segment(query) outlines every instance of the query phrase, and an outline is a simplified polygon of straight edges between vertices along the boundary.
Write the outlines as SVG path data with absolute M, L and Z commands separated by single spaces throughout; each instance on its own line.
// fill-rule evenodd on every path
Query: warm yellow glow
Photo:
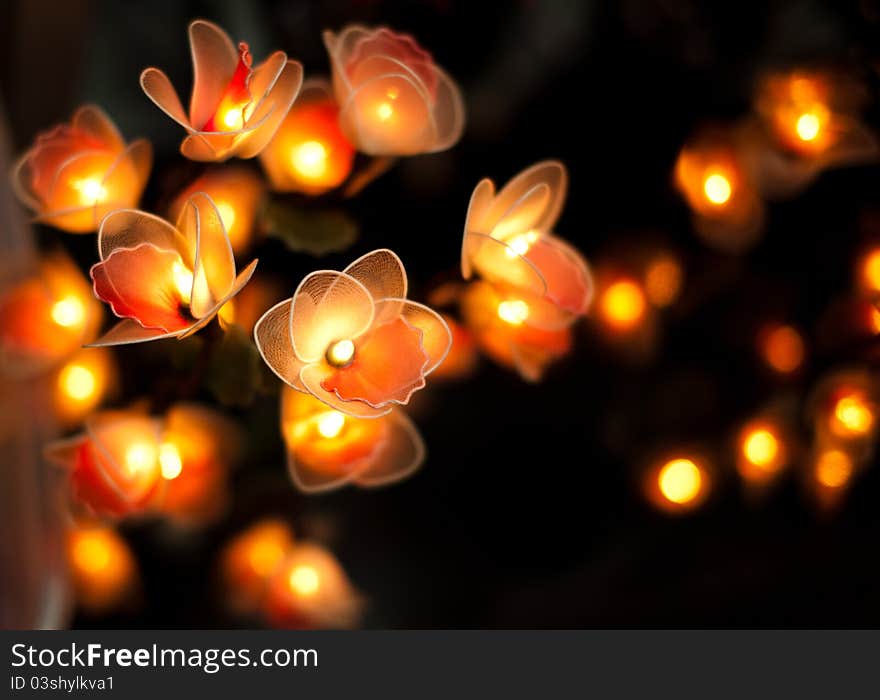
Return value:
M 645 292 L 648 298 L 654 306 L 663 307 L 668 306 L 678 297 L 682 283 L 682 268 L 676 259 L 670 255 L 664 253 L 651 262 L 645 273 Z
M 497 310 L 498 317 L 505 322 L 515 326 L 521 325 L 528 317 L 529 313 L 529 308 L 527 303 L 522 300 L 507 300 L 499 303 Z
M 317 430 L 321 436 L 328 439 L 337 437 L 343 429 L 345 422 L 345 415 L 338 411 L 329 411 L 318 416 L 317 421 Z
M 72 327 L 81 324 L 85 316 L 85 307 L 82 301 L 78 298 L 74 296 L 67 296 L 54 304 L 51 310 L 51 316 L 53 321 L 57 324 L 63 327 Z
M 732 187 L 728 178 L 719 173 L 715 172 L 708 175 L 705 179 L 703 185 L 704 194 L 709 202 L 715 205 L 723 205 L 730 199 L 732 192 Z
M 645 299 L 643 291 L 638 284 L 629 280 L 621 280 L 614 283 L 607 288 L 601 298 L 600 307 L 603 317 L 613 326 L 623 329 L 628 329 L 636 325 L 643 316 L 645 308 Z
M 821 123 L 819 117 L 814 112 L 805 112 L 798 117 L 796 124 L 796 131 L 799 138 L 804 141 L 813 141 L 819 134 L 821 127 Z
M 291 590 L 299 595 L 308 596 L 312 595 L 318 591 L 320 584 L 320 580 L 318 572 L 312 566 L 304 565 L 300 565 L 293 568 L 288 577 L 288 584 Z
M 330 345 L 326 353 L 326 358 L 329 364 L 335 367 L 344 367 L 352 362 L 355 352 L 355 347 L 353 342 L 348 339 L 344 339 L 335 342 Z
M 859 436 L 867 434 L 872 428 L 874 423 L 874 415 L 870 407 L 861 395 L 855 394 L 850 394 L 839 399 L 834 406 L 832 421 L 832 426 L 836 433 L 846 435 Z
M 161 444 L 159 448 L 159 460 L 162 476 L 168 480 L 172 480 L 176 478 L 181 474 L 183 466 L 181 456 L 177 447 L 173 443 L 167 442 Z
M 871 291 L 880 292 L 880 249 L 874 249 L 866 255 L 862 264 L 862 277 L 864 285 Z
M 77 401 L 85 401 L 93 397 L 97 389 L 98 382 L 93 370 L 85 366 L 78 364 L 70 364 L 62 369 L 59 375 L 59 386 L 66 396 Z
M 771 467 L 775 462 L 779 454 L 780 448 L 779 438 L 770 430 L 765 428 L 759 428 L 748 432 L 744 438 L 742 445 L 743 456 L 753 465 L 764 468 Z
M 79 533 L 73 541 L 71 555 L 73 565 L 77 570 L 91 574 L 95 574 L 105 571 L 111 565 L 111 553 L 107 535 L 101 529 L 91 532 L 87 531 Z
M 702 475 L 698 466 L 692 461 L 688 459 L 675 459 L 665 464 L 661 469 L 658 475 L 658 485 L 663 496 L 670 501 L 677 504 L 685 504 L 694 500 L 699 494 L 702 487 Z
M 799 368 L 803 361 L 804 355 L 804 343 L 798 331 L 789 326 L 779 326 L 774 328 L 765 336 L 762 350 L 765 361 L 776 371 L 782 373 L 790 373 Z
M 236 307 L 233 299 L 230 299 L 226 302 L 225 302 L 218 312 L 219 319 L 226 324 L 233 324 L 236 320 Z
M 852 461 L 845 452 L 838 450 L 830 450 L 821 454 L 816 463 L 815 476 L 819 483 L 829 488 L 839 488 L 846 484 L 852 474 L 853 466 Z
M 291 161 L 294 168 L 301 176 L 310 179 L 317 179 L 323 177 L 327 170 L 328 151 L 324 144 L 315 140 L 309 140 L 295 146 L 291 153 Z
M 394 113 L 393 107 L 387 102 L 383 102 L 378 105 L 377 110 L 377 115 L 380 121 L 385 122 L 391 119 Z
M 267 536 L 258 539 L 252 543 L 248 556 L 248 560 L 252 569 L 261 577 L 265 577 L 272 573 L 284 557 L 286 550 L 278 541 Z
M 528 232 L 516 235 L 504 242 L 508 245 L 505 252 L 508 257 L 513 258 L 526 255 L 531 246 L 536 242 L 539 236 L 538 232 L 534 231 L 528 231 Z
M 125 464 L 126 468 L 131 475 L 150 469 L 155 464 L 157 457 L 157 452 L 155 446 L 147 443 L 134 443 L 127 448 L 125 455 Z
M 230 130 L 237 130 L 243 128 L 243 112 L 241 107 L 234 107 L 229 109 L 223 114 L 222 121 L 225 126 Z
M 71 186 L 79 192 L 84 204 L 92 204 L 101 202 L 107 198 L 107 190 L 101 183 L 100 178 L 83 178 L 81 179 L 75 179 L 71 181 Z
M 194 280 L 194 275 L 181 261 L 177 260 L 173 263 L 172 270 L 172 277 L 174 285 L 180 297 L 188 304 L 191 297 Z
M 228 234 L 235 222 L 236 214 L 234 207 L 229 202 L 222 200 L 215 200 L 215 204 L 222 223 Z

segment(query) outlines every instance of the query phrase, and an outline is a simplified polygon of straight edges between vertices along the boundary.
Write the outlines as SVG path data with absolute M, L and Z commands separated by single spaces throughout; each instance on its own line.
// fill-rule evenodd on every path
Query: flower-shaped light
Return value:
M 247 44 L 243 42 L 236 47 L 228 35 L 218 26 L 205 20 L 195 20 L 189 26 L 189 39 L 194 68 L 194 81 L 188 115 L 184 109 L 176 91 L 163 71 L 153 67 L 143 70 L 140 80 L 143 90 L 154 103 L 188 132 L 181 145 L 181 153 L 189 159 L 199 161 L 222 161 L 231 157 L 250 158 L 258 155 L 272 137 L 293 103 L 302 84 L 302 66 L 281 51 L 274 52 L 259 66 L 252 68 L 252 58 Z
M 441 151 L 449 148 L 459 140 L 463 130 L 465 118 L 463 101 L 458 87 L 449 75 L 435 64 L 433 58 L 409 35 L 397 33 L 385 27 L 371 28 L 350 24 L 337 34 L 324 31 L 324 42 L 330 57 L 335 95 L 340 108 L 340 124 L 349 141 L 360 151 L 372 155 L 398 156 Z
M 518 293 L 519 322 L 529 326 L 553 330 L 567 326 L 588 310 L 593 294 L 593 282 L 586 262 L 577 250 L 552 233 L 565 199 L 567 188 L 567 173 L 562 163 L 550 160 L 537 163 L 516 176 L 496 194 L 494 183 L 488 179 L 481 180 L 472 194 L 466 220 L 461 259 L 462 275 L 468 280 L 475 273 L 492 283 Z
M 330 86 L 325 80 L 315 79 L 305 82 L 297 100 L 282 123 L 272 140 L 260 154 L 260 161 L 270 181 L 272 188 L 277 191 L 297 191 L 309 194 L 318 194 L 341 185 L 350 175 L 354 160 L 355 150 L 343 133 L 339 124 L 339 109 Z
M 357 626 L 363 610 L 362 598 L 352 585 L 336 558 L 324 548 L 312 543 L 296 543 L 284 561 L 275 571 L 269 582 L 264 605 L 264 614 L 271 627 L 290 629 L 345 629 Z
M 463 322 L 481 351 L 503 366 L 513 368 L 527 381 L 538 382 L 551 364 L 566 355 L 572 347 L 572 334 L 570 326 L 552 329 L 531 326 L 526 323 L 529 308 L 519 291 L 481 281 L 469 283 L 461 296 L 460 304 Z
M 288 468 L 294 484 L 302 491 L 307 493 L 331 490 L 350 483 L 363 487 L 380 487 L 407 478 L 419 468 L 424 460 L 425 448 L 418 430 L 402 412 L 395 411 L 376 419 L 355 418 L 334 410 L 311 396 L 285 386 L 282 394 L 281 427 L 287 451 Z
M 196 193 L 205 193 L 214 201 L 235 254 L 241 254 L 250 246 L 253 236 L 256 220 L 265 192 L 265 186 L 258 174 L 248 167 L 240 166 L 222 166 L 209 171 L 192 182 L 178 194 L 169 207 L 169 220 L 177 220 L 189 199 Z
M 112 121 L 99 107 L 88 105 L 77 110 L 69 124 L 62 124 L 38 136 L 34 144 L 15 164 L 11 178 L 14 190 L 22 203 L 35 212 L 37 220 L 72 233 L 92 232 L 97 228 L 102 218 L 113 209 L 136 206 L 147 181 L 152 163 L 152 147 L 148 141 L 139 139 L 127 145 Z
M 98 244 L 101 261 L 91 268 L 95 296 L 109 303 L 114 313 L 123 319 L 93 345 L 110 345 L 140 342 L 169 337 L 186 337 L 208 324 L 227 300 L 233 297 L 250 279 L 257 262 L 253 260 L 237 277 L 233 253 L 219 210 L 205 193 L 197 193 L 188 200 L 181 213 L 176 227 L 153 215 L 137 210 L 118 210 L 106 217 L 99 230 Z
M 93 339 L 101 323 L 102 308 L 91 292 L 89 285 L 77 266 L 65 254 L 53 253 L 40 260 L 35 271 L 0 294 L 0 370 L 6 375 L 15 377 L 30 376 L 45 370 L 70 356 L 83 344 Z
M 406 404 L 412 393 L 425 386 L 425 377 L 444 360 L 451 342 L 449 329 L 439 314 L 426 306 L 407 300 L 407 277 L 401 261 L 391 250 L 379 249 L 361 257 L 341 272 L 324 270 L 311 273 L 303 279 L 292 298 L 275 305 L 256 323 L 254 334 L 258 349 L 269 367 L 286 383 L 299 391 L 311 394 L 341 413 L 362 418 L 374 418 L 390 413 L 394 404 Z

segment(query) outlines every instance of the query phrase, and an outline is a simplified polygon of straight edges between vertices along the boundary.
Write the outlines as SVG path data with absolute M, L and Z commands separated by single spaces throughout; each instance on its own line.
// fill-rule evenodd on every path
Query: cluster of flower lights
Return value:
M 82 433 L 48 446 L 45 454 L 67 474 L 76 524 L 69 536 L 69 561 L 82 607 L 97 611 L 128 601 L 137 589 L 137 561 L 108 521 L 156 514 L 188 527 L 213 522 L 223 513 L 229 475 L 239 448 L 236 426 L 211 408 L 180 402 L 151 415 L 140 403 L 120 410 L 99 410 L 118 387 L 116 363 L 109 346 L 190 336 L 219 317 L 221 327 L 240 326 L 251 333 L 265 363 L 283 383 L 279 421 L 291 480 L 305 494 L 351 485 L 366 488 L 388 485 L 414 474 L 427 452 L 418 429 L 401 408 L 435 370 L 437 378 L 461 378 L 474 370 L 477 351 L 535 383 L 574 346 L 573 328 L 589 313 L 610 343 L 638 356 L 653 344 L 663 310 L 675 304 L 685 286 L 685 265 L 670 248 L 645 249 L 635 265 L 597 264 L 594 268 L 554 230 L 566 200 L 568 177 L 564 164 L 549 159 L 528 167 L 499 189 L 487 178 L 476 184 L 467 211 L 460 264 L 464 282 L 436 289 L 429 298 L 444 314 L 408 298 L 408 279 L 401 259 L 388 249 L 374 250 L 340 271 L 318 270 L 307 275 L 284 302 L 255 273 L 257 260 L 237 270 L 237 259 L 254 244 L 257 216 L 268 197 L 290 191 L 314 197 L 336 189 L 358 192 L 357 153 L 380 160 L 450 149 L 462 135 L 465 114 L 459 88 L 410 36 L 355 25 L 324 36 L 333 78 L 303 80 L 302 66 L 278 50 L 255 68 L 247 43 L 236 45 L 218 26 L 198 19 L 188 30 L 197 75 L 188 113 L 162 70 L 148 67 L 140 77 L 146 95 L 186 132 L 179 151 L 190 160 L 212 162 L 258 157 L 266 179 L 240 164 L 208 170 L 179 191 L 162 216 L 136 209 L 152 167 L 152 146 L 142 139 L 127 145 L 111 120 L 98 107 L 84 106 L 67 123 L 39 136 L 13 169 L 14 190 L 41 222 L 72 233 L 97 233 L 98 262 L 90 270 L 92 288 L 68 258 L 54 253 L 0 298 L 0 368 L 11 377 L 53 372 L 56 416 L 65 427 L 82 426 Z M 709 244 L 730 252 L 744 252 L 761 235 L 766 201 L 802 190 L 822 169 L 868 158 L 877 151 L 873 137 L 857 120 L 851 86 L 830 76 L 797 74 L 768 77 L 756 100 L 756 116 L 728 128 L 702 132 L 683 148 L 675 168 L 676 183 L 693 214 L 694 228 Z M 811 437 L 799 438 L 797 411 L 769 406 L 737 429 L 734 470 L 749 489 L 764 489 L 798 463 L 823 505 L 834 505 L 870 456 L 877 433 L 877 386 L 866 371 L 848 370 L 832 373 L 816 387 L 809 402 Z M 315 543 L 299 542 L 284 521 L 266 520 L 254 524 L 227 543 L 220 561 L 223 594 L 232 611 L 281 627 L 346 627 L 356 625 L 364 604 L 331 553 Z M 665 454 L 648 462 L 643 483 L 646 498 L 666 513 L 694 511 L 723 480 L 726 458 L 702 447 Z M 807 341 L 797 328 L 777 321 L 756 333 L 756 351 L 769 372 L 796 376 L 806 359 Z M 867 251 L 857 270 L 857 286 L 869 300 L 880 294 L 880 249 Z M 119 321 L 98 338 L 102 314 L 98 300 L 105 301 Z M 880 314 L 870 303 L 866 323 L 872 334 L 880 332 Z

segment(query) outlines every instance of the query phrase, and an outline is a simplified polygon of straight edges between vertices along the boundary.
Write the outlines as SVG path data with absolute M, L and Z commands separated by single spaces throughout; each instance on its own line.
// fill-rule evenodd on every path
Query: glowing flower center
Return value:
M 658 474 L 658 485 L 664 497 L 675 504 L 685 504 L 694 500 L 698 495 L 702 487 L 702 476 L 700 470 L 694 462 L 688 459 L 675 459 L 664 465 Z
M 173 264 L 172 269 L 172 280 L 176 290 L 181 298 L 188 304 L 191 298 L 194 281 L 194 275 L 180 260 L 176 260 Z
M 227 109 L 222 115 L 221 122 L 229 131 L 242 129 L 244 123 L 243 110 L 243 105 L 237 105 Z
M 72 552 L 72 559 L 77 569 L 91 573 L 101 572 L 108 568 L 111 559 L 110 550 L 102 533 L 83 533 L 78 536 L 74 544 Z
M 342 430 L 345 424 L 345 415 L 338 411 L 330 411 L 319 415 L 317 422 L 317 430 L 321 436 L 328 439 L 337 437 Z
M 534 231 L 529 231 L 525 233 L 517 235 L 506 241 L 508 247 L 505 250 L 506 255 L 511 258 L 519 256 L 524 256 L 528 251 L 532 244 L 536 242 L 539 236 L 538 232 Z
M 125 454 L 125 465 L 128 472 L 132 476 L 149 469 L 154 465 L 157 457 L 157 453 L 154 446 L 146 443 L 136 443 L 128 447 Z
M 173 443 L 165 442 L 160 445 L 158 457 L 163 478 L 167 480 L 172 480 L 176 478 L 181 474 L 183 466 L 181 456 L 179 450 Z
M 84 204 L 92 204 L 101 202 L 107 198 L 107 191 L 98 178 L 83 178 L 81 179 L 75 179 L 71 181 L 71 186 L 80 193 Z
M 304 177 L 313 179 L 322 177 L 327 172 L 327 164 L 328 154 L 327 149 L 321 142 L 314 140 L 310 140 L 302 143 L 293 148 L 291 154 L 291 161 L 294 168 L 298 173 Z
M 388 101 L 384 101 L 378 104 L 376 111 L 378 117 L 381 122 L 387 122 L 394 116 L 394 109 L 391 103 L 396 100 L 399 94 L 397 88 L 389 88 L 386 94 Z
M 85 307 L 81 300 L 73 296 L 69 296 L 60 300 L 54 304 L 51 310 L 51 316 L 53 321 L 57 324 L 64 327 L 70 327 L 75 326 L 81 323 L 85 315 Z
M 863 435 L 870 431 L 874 422 L 874 417 L 870 408 L 860 396 L 851 395 L 843 397 L 837 401 L 834 410 L 834 419 L 840 429 L 837 431 L 856 435 Z
M 814 112 L 807 112 L 800 115 L 795 126 L 798 137 L 802 140 L 807 142 L 815 140 L 819 134 L 821 127 L 821 123 L 819 117 Z
M 619 328 L 628 329 L 634 326 L 643 317 L 645 306 L 645 298 L 641 288 L 635 282 L 628 280 L 621 280 L 609 286 L 602 297 L 601 308 L 603 315 L 610 324 Z
M 718 172 L 708 175 L 704 181 L 703 189 L 706 197 L 709 202 L 715 205 L 723 205 L 730 199 L 732 192 L 732 187 L 728 178 Z
M 817 462 L 815 471 L 816 477 L 820 484 L 830 488 L 838 488 L 844 485 L 849 479 L 852 473 L 852 462 L 846 453 L 839 450 L 829 450 L 821 455 Z
M 355 352 L 355 346 L 352 340 L 344 339 L 335 342 L 330 345 L 327 350 L 326 355 L 327 362 L 332 366 L 339 368 L 349 365 L 353 360 Z
M 83 401 L 88 399 L 94 395 L 97 387 L 97 380 L 93 371 L 85 366 L 78 364 L 71 364 L 64 368 L 59 375 L 59 386 L 64 393 L 71 398 L 77 401 Z
M 221 200 L 215 200 L 215 205 L 225 230 L 229 233 L 235 222 L 236 218 L 236 213 L 234 207 L 229 202 Z
M 497 310 L 498 317 L 505 322 L 515 326 L 521 325 L 528 317 L 529 313 L 529 308 L 527 302 L 520 300 L 507 300 L 499 303 Z
M 779 454 L 779 442 L 777 438 L 770 430 L 764 429 L 756 429 L 749 433 L 745 438 L 743 445 L 743 453 L 745 457 L 751 464 L 761 467 L 770 467 Z
M 299 595 L 308 596 L 312 595 L 318 591 L 320 584 L 320 579 L 318 573 L 313 567 L 306 565 L 301 565 L 295 567 L 290 573 L 288 579 L 288 583 L 291 590 Z

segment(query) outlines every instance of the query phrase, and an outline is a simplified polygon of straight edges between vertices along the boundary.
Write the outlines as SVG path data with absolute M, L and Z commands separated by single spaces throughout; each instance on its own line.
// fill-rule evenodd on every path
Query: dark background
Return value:
M 211 627 L 242 624 L 225 614 L 214 584 L 214 561 L 226 539 L 257 518 L 274 513 L 290 519 L 298 536 L 327 543 L 370 601 L 367 627 L 880 626 L 880 474 L 869 468 L 833 517 L 817 514 L 794 476 L 759 505 L 747 502 L 734 478 L 731 439 L 739 425 L 770 398 L 787 393 L 802 401 L 826 370 L 866 358 L 866 353 L 821 337 L 830 302 L 850 289 L 854 257 L 871 237 L 870 214 L 878 203 L 878 167 L 866 166 L 827 173 L 795 200 L 771 205 L 764 239 L 741 259 L 712 252 L 692 233 L 688 210 L 672 187 L 670 173 L 687 134 L 706 121 L 737 119 L 749 112 L 754 81 L 766 68 L 827 62 L 854 71 L 877 94 L 875 66 L 880 10 L 874 3 L 819 2 L 723 3 L 663 2 L 370 2 L 37 2 L 7 2 L 0 10 L 0 88 L 18 149 L 84 101 L 98 102 L 115 119 L 126 137 L 148 136 L 157 148 L 157 163 L 142 207 L 160 208 L 184 166 L 176 150 L 183 133 L 140 92 L 137 74 L 148 65 L 162 66 L 185 96 L 191 76 L 185 24 L 199 15 L 216 21 L 236 39 L 248 39 L 258 60 L 277 47 L 304 62 L 307 77 L 329 71 L 319 31 L 357 21 L 410 31 L 461 84 L 469 111 L 464 139 L 449 152 L 404 160 L 346 207 L 363 228 L 355 248 L 319 261 L 287 252 L 277 240 L 260 245 L 261 271 L 282 274 L 289 292 L 310 269 L 340 267 L 373 247 L 392 247 L 408 266 L 413 298 L 423 300 L 434 282 L 455 275 L 465 212 L 472 188 L 483 175 L 502 183 L 535 160 L 557 156 L 569 166 L 572 188 L 557 230 L 595 262 L 630 251 L 648 236 L 677 250 L 687 269 L 682 299 L 663 315 L 658 351 L 648 362 L 634 363 L 608 345 L 592 319 L 579 326 L 576 351 L 535 387 L 484 360 L 478 373 L 462 383 L 430 383 L 411 408 L 429 447 L 429 460 L 414 479 L 382 491 L 345 490 L 309 498 L 294 491 L 285 473 L 274 395 L 235 413 L 249 429 L 250 450 L 234 478 L 235 497 L 227 519 L 201 533 L 173 534 L 152 523 L 124 527 L 145 575 L 142 603 L 133 611 L 105 618 L 77 616 L 76 626 Z M 655 512 L 640 493 L 640 467 L 654 450 L 688 444 L 706 446 L 715 456 L 720 474 L 712 498 L 700 511 L 680 519 Z M 754 330 L 769 318 L 798 324 L 807 332 L 809 364 L 796 379 L 780 383 L 764 371 L 754 351 Z M 165 371 L 154 348 L 121 348 L 126 401 L 150 391 L 152 373 Z M 42 230 L 42 241 L 61 241 L 85 266 L 95 258 L 94 239 Z M 879 124 L 873 98 L 866 119 Z

